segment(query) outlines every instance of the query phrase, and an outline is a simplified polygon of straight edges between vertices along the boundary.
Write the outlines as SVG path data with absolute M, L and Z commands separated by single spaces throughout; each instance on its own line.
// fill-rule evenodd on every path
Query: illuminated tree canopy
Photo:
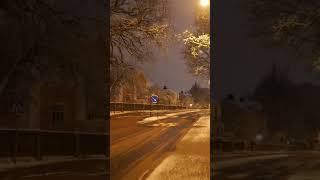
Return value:
M 195 16 L 195 28 L 192 30 L 185 30 L 182 34 L 178 35 L 179 39 L 182 40 L 185 46 L 183 51 L 185 56 L 187 66 L 190 73 L 200 78 L 209 79 L 210 69 L 210 20 L 209 22 L 210 15 L 209 11 L 209 7 L 198 7 Z
M 208 34 L 204 34 L 198 35 L 188 31 L 185 31 L 182 36 L 185 46 L 185 52 L 184 52 L 186 60 L 187 60 L 186 63 L 189 69 L 190 70 L 188 71 L 197 76 L 209 78 L 210 64 L 210 51 L 209 53 L 210 45 L 210 35 Z

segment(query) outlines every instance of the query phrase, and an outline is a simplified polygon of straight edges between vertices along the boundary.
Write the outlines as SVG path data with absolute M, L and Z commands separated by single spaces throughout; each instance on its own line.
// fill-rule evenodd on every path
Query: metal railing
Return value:
M 91 133 L 81 132 L 59 131 L 37 130 L 4 129 L 0 129 L 0 140 L 1 144 L 0 149 L 0 157 L 11 157 L 14 163 L 17 157 L 33 157 L 36 159 L 41 160 L 45 156 L 74 156 L 76 157 L 84 155 L 103 155 L 107 156 L 109 140 L 109 135 L 105 133 Z
M 170 105 L 156 104 L 152 104 L 134 103 L 130 103 L 114 102 L 110 102 L 110 111 L 129 111 L 146 110 L 174 110 L 181 109 L 185 109 L 188 107 L 177 105 Z

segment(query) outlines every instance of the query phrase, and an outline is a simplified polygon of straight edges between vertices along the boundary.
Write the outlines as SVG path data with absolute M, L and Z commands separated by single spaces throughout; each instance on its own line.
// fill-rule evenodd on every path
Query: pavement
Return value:
M 157 121 L 173 117 L 178 117 L 180 115 L 188 114 L 193 113 L 201 111 L 197 109 L 198 110 L 186 110 L 179 112 L 175 112 L 167 114 L 161 115 L 160 116 L 158 115 L 150 117 L 144 118 L 144 119 L 137 122 L 139 124 L 144 124 L 149 123 L 155 121 Z
M 70 162 L 87 161 L 94 161 L 96 160 L 107 161 L 107 157 L 104 155 L 89 155 L 85 157 L 81 157 L 77 158 L 73 156 L 46 156 L 42 157 L 42 160 L 36 160 L 35 158 L 31 157 L 18 157 L 17 156 L 15 164 L 11 159 L 12 158 L 0 158 L 0 173 L 3 172 L 9 171 L 13 169 L 22 168 L 31 168 L 36 166 L 40 166 L 53 164 Z
M 63 161 L 52 163 L 33 165 L 28 164 L 27 166 L 21 166 L 13 168 L 8 169 L 0 173 L 0 179 L 3 180 L 74 180 L 72 179 L 81 180 L 88 180 L 86 179 L 95 180 L 106 180 L 108 176 L 107 168 L 108 170 L 108 164 L 106 159 L 86 159 L 88 160 L 67 161 Z
M 250 157 L 245 157 L 230 159 L 219 161 L 215 161 L 213 165 L 213 179 L 226 180 L 320 180 L 320 152 L 310 151 L 306 151 L 302 152 L 287 152 L 277 153 L 273 155 L 262 155 Z
M 111 128 L 111 158 L 111 179 L 119 180 L 123 179 L 128 180 L 132 180 L 155 179 L 155 178 L 164 179 L 162 175 L 159 176 L 154 173 L 159 171 L 159 166 L 162 170 L 165 163 L 169 161 L 169 165 L 175 157 L 179 160 L 179 164 L 171 164 L 175 166 L 180 166 L 180 160 L 187 158 L 189 163 L 200 160 L 201 167 L 205 167 L 202 164 L 207 164 L 207 174 L 210 168 L 209 155 L 210 147 L 209 142 L 209 122 L 208 118 L 209 114 L 209 110 L 185 110 L 173 113 L 159 113 L 155 116 L 150 117 L 148 113 L 132 114 L 128 114 L 121 116 L 112 116 L 110 124 Z M 197 143 L 206 146 L 203 151 L 197 153 L 192 143 Z M 205 141 L 202 143 L 204 134 L 206 134 Z M 190 151 L 183 153 L 186 149 L 190 149 Z M 196 142 L 193 136 L 198 137 Z M 169 171 L 167 175 L 171 176 Z M 205 157 L 205 160 L 200 158 Z
M 231 159 L 229 160 L 237 159 L 253 157 L 267 156 L 270 155 L 280 155 L 285 154 L 288 152 L 286 151 L 234 151 L 230 152 L 214 152 L 213 154 L 213 158 L 215 162 L 225 161 Z
M 150 110 L 137 110 L 135 111 L 110 111 L 110 116 L 122 115 L 136 113 L 150 113 Z M 158 113 L 173 113 L 181 111 L 182 112 L 186 110 L 151 110 L 152 115 L 153 114 Z
M 196 153 L 190 142 L 194 141 L 193 136 L 196 137 L 197 143 L 201 143 L 203 134 L 209 135 L 208 124 L 203 123 L 203 117 L 208 116 L 209 110 L 180 110 L 176 111 L 162 111 L 152 112 L 151 117 L 149 112 L 129 112 L 112 115 L 110 123 L 111 129 L 110 135 L 111 151 L 110 157 L 111 166 L 105 157 L 100 159 L 99 158 L 75 159 L 72 157 L 54 157 L 46 158 L 41 161 L 35 161 L 29 158 L 18 159 L 17 164 L 13 164 L 4 159 L 0 162 L 0 179 L 9 180 L 70 180 L 74 179 L 81 180 L 107 180 L 110 174 L 111 179 L 118 180 L 139 180 L 145 179 L 168 157 L 179 157 L 176 153 L 183 155 L 183 149 L 188 149 L 193 150 L 194 155 L 189 156 L 191 162 L 196 158 L 196 161 L 201 160 L 209 166 L 208 159 L 202 160 L 199 156 L 199 152 Z M 204 152 L 209 153 L 208 136 L 205 142 L 207 148 Z M 185 157 L 192 151 L 185 151 Z M 208 155 L 202 154 L 203 157 L 209 157 Z M 111 169 L 111 174 L 106 170 Z
M 206 180 L 210 179 L 210 116 L 204 116 L 199 119 L 191 128 L 185 136 L 177 143 L 175 151 L 163 160 L 146 179 L 149 180 L 174 180 L 183 179 L 190 180 L 194 179 L 201 180 Z
M 172 114 L 172 112 L 158 112 L 156 117 L 165 117 L 161 118 L 150 117 L 149 113 L 145 112 L 139 112 L 122 114 L 116 115 L 111 117 L 111 155 L 110 159 L 111 179 L 116 180 L 178 180 L 182 179 L 189 180 L 203 180 L 210 179 L 227 180 L 320 180 L 320 151 L 312 151 L 246 152 L 238 152 L 226 153 L 214 152 L 215 160 L 211 167 L 212 172 L 210 175 L 210 148 L 209 144 L 210 140 L 209 133 L 210 122 L 209 117 L 209 111 L 202 110 L 200 111 L 191 111 L 183 113 L 177 112 Z M 20 163 L 20 167 L 16 166 L 5 171 L 0 172 L 0 179 L 9 180 L 70 180 L 74 179 L 81 180 L 105 180 L 109 175 L 107 171 L 109 165 L 105 159 L 71 160 L 66 162 L 56 157 L 50 160 L 48 159 L 37 165 L 33 164 L 26 166 Z

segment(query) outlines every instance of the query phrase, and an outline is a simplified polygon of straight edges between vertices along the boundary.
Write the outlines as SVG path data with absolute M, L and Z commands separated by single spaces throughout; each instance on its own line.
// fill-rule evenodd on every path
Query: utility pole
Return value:
M 152 107 L 151 96 L 152 96 L 151 93 L 149 98 L 150 108 L 150 118 L 151 116 Z

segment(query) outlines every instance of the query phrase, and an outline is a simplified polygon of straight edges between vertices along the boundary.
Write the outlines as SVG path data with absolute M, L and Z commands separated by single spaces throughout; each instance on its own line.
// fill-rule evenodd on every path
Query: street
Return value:
M 168 112 L 160 111 L 157 113 L 153 112 L 151 115 L 147 112 L 133 112 L 121 114 L 121 113 L 111 116 L 111 179 L 119 180 L 123 179 L 134 180 L 158 180 L 193 179 L 205 180 L 209 178 L 209 145 L 208 147 L 210 122 L 208 118 L 209 112 L 206 110 L 186 110 L 182 111 L 172 111 Z M 240 152 L 214 152 L 214 159 L 211 176 L 215 179 L 222 180 L 320 180 L 320 152 L 316 151 L 280 151 L 276 152 L 268 151 Z M 0 173 L 0 179 L 11 180 L 39 180 L 44 179 L 53 180 L 57 179 L 61 180 L 78 179 L 103 180 L 107 178 L 107 169 L 108 165 L 105 159 L 85 160 L 55 163 L 45 165 L 22 168 L 15 168 L 8 171 Z
M 182 112 L 178 111 L 167 113 L 162 112 L 157 115 L 156 113 L 152 113 L 152 117 L 148 118 L 150 113 L 134 113 L 125 115 L 113 116 L 111 120 L 111 179 L 146 179 L 161 162 L 174 151 L 176 150 L 176 145 L 185 135 L 199 118 L 208 114 L 208 110 L 195 110 L 187 111 L 183 110 Z M 207 165 L 209 168 L 209 160 Z M 209 143 L 207 148 L 209 150 Z
M 200 152 L 206 152 L 201 156 L 205 157 L 205 161 L 197 167 L 204 170 L 203 174 L 209 176 L 209 127 L 209 110 L 175 110 L 173 111 L 166 111 L 152 112 L 151 117 L 149 112 L 132 112 L 115 114 L 111 116 L 110 130 L 111 136 L 111 152 L 110 159 L 111 179 L 119 180 L 120 179 L 162 179 L 162 167 L 173 157 L 181 157 L 181 153 L 188 155 L 190 159 L 184 157 L 180 161 L 180 165 L 170 164 L 177 166 L 181 166 L 180 171 L 189 168 L 183 168 L 186 163 L 193 164 L 196 156 L 191 155 L 199 152 L 194 152 L 189 153 L 189 151 L 194 151 L 194 146 L 195 138 L 201 141 L 205 140 L 205 147 Z M 51 163 L 36 166 L 32 165 L 19 168 L 13 168 L 7 171 L 0 172 L 0 179 L 11 180 L 23 179 L 32 180 L 38 180 L 42 179 L 55 180 L 55 179 L 64 180 L 77 179 L 106 180 L 108 165 L 107 160 L 102 158 L 94 160 L 81 160 L 66 162 Z M 168 177 L 172 177 L 169 172 L 164 172 Z M 178 170 L 176 174 L 182 174 Z M 152 172 L 157 169 L 155 173 Z
M 220 180 L 287 180 L 320 180 L 320 152 L 309 152 L 295 152 L 279 153 L 271 155 L 264 155 L 248 157 L 234 158 L 227 158 L 224 160 L 220 160 L 215 162 L 213 167 L 214 171 L 213 178 Z

